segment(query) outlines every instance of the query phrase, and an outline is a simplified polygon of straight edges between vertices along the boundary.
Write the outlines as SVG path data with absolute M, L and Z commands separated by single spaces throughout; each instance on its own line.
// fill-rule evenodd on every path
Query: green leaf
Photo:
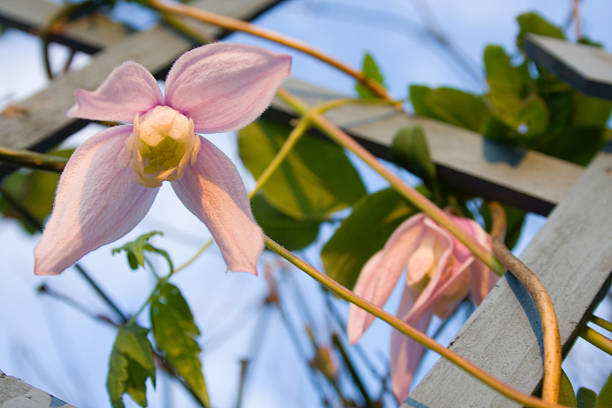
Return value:
M 597 408 L 596 406 L 597 394 L 593 391 L 587 388 L 581 387 L 577 393 L 577 408 Z
M 579 92 L 575 91 L 572 92 L 574 109 L 571 121 L 572 125 L 583 126 L 592 126 L 605 127 L 610 117 L 612 110 L 612 101 L 602 99 L 585 95 Z
M 374 253 L 381 249 L 393 231 L 407 218 L 418 211 L 393 189 L 388 188 L 365 197 L 355 205 L 351 214 L 342 223 L 331 238 L 323 247 L 321 251 L 321 256 L 326 274 L 348 288 L 353 288 L 363 265 Z
M 119 328 L 115 342 L 112 349 L 109 364 L 109 368 L 106 385 L 113 408 L 123 408 L 122 395 L 127 392 L 137 404 L 143 407 L 147 405 L 146 396 L 146 379 L 150 377 L 154 387 L 155 385 L 155 368 L 153 358 L 152 346 L 147 337 L 148 330 L 136 325 L 128 325 Z
M 573 407 L 577 407 L 577 402 L 573 387 L 569 379 L 564 371 L 562 369 L 561 376 L 560 385 L 559 400 L 559 404 L 566 406 Z
M 366 191 L 359 175 L 346 156 L 341 148 L 329 142 L 304 135 L 287 156 L 283 162 L 262 188 L 262 192 L 267 201 L 278 210 L 296 219 L 303 220 L 321 221 L 327 219 L 332 213 L 352 205 L 364 195 Z M 239 152 L 242 160 L 255 178 L 259 177 L 274 157 L 288 136 L 291 128 L 264 120 L 259 120 L 239 131 Z
M 279 211 L 275 208 L 264 198 L 262 194 L 258 193 L 251 201 L 251 205 L 255 219 L 266 234 L 289 250 L 296 250 L 304 248 L 313 242 L 317 237 L 321 222 L 317 221 L 303 220 L 297 220 Z
M 398 130 L 393 140 L 390 148 L 392 159 L 397 163 L 412 173 L 421 178 L 427 186 L 432 187 L 436 185 L 436 169 L 431 157 L 424 131 L 419 125 L 415 127 L 406 127 Z
M 540 135 L 546 131 L 548 127 L 548 110 L 546 104 L 539 96 L 532 94 L 524 100 L 517 117 L 517 124 L 521 134 L 525 138 L 533 139 L 533 136 Z
M 531 33 L 555 38 L 564 39 L 565 37 L 562 29 L 553 24 L 535 12 L 530 12 L 519 15 L 517 19 L 520 29 L 517 38 L 517 45 L 522 50 L 523 48 L 524 38 L 527 33 Z
M 489 45 L 485 48 L 484 55 L 484 60 L 487 82 L 489 86 L 489 98 L 496 114 L 499 117 L 506 123 L 513 126 L 517 125 L 517 117 L 523 103 L 522 93 L 523 87 L 519 70 L 511 64 L 509 57 L 501 46 Z
M 146 233 L 140 236 L 133 241 L 128 242 L 120 247 L 112 249 L 111 253 L 114 255 L 124 250 L 126 254 L 128 263 L 132 270 L 145 266 L 145 251 L 163 256 L 166 260 L 169 266 L 171 273 L 174 269 L 173 264 L 169 255 L 165 250 L 155 247 L 148 242 L 150 238 L 156 235 L 163 236 L 163 233 L 159 231 L 151 231 L 153 232 Z
M 600 391 L 599 395 L 597 397 L 596 404 L 596 408 L 607 408 L 612 407 L 612 375 L 611 373 L 606 382 Z
M 417 85 L 411 85 L 409 89 L 410 97 L 415 113 L 420 116 L 428 117 L 468 129 L 481 133 L 484 122 L 491 115 L 482 97 L 475 95 L 456 89 L 444 87 L 433 89 L 425 86 Z
M 381 85 L 386 88 L 383 77 L 378 66 L 373 57 L 369 52 L 366 52 L 362 61 L 362 73 L 368 78 L 373 80 Z M 378 97 L 368 88 L 359 82 L 355 84 L 355 89 L 359 96 L 364 99 L 374 99 Z
M 587 165 L 594 156 L 599 152 L 606 142 L 606 133 L 604 128 L 598 127 L 590 127 L 579 126 L 575 127 L 568 127 L 564 129 L 548 133 L 536 144 L 529 147 L 547 154 L 581 165 Z
M 32 215 L 38 220 L 43 221 L 48 217 L 52 209 L 57 185 L 59 178 L 59 174 L 43 171 L 21 170 L 10 175 L 5 179 L 2 185 L 5 190 Z M 12 206 L 0 197 L 0 212 L 6 217 L 13 218 L 19 220 L 24 230 L 31 234 L 38 232 L 38 229 L 29 222 L 23 219 L 19 212 L 15 210 Z M 66 150 L 52 151 L 48 153 L 58 156 L 68 158 L 74 149 L 68 149 Z
M 157 346 L 164 354 L 167 360 L 171 364 L 204 404 L 209 407 L 208 395 L 199 357 L 201 349 L 196 340 L 200 333 L 189 307 L 186 301 L 177 287 L 169 283 L 165 283 L 158 289 L 158 293 L 151 302 L 150 311 L 153 332 Z

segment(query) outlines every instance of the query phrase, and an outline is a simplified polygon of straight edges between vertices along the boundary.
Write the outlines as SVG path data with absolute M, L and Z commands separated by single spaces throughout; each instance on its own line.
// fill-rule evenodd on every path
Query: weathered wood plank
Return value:
M 352 105 L 335 109 L 327 115 L 330 120 L 343 127 L 362 142 L 372 152 L 385 159 L 390 158 L 389 147 L 397 130 L 403 127 L 421 125 L 425 130 L 433 158 L 442 177 L 451 184 L 462 189 L 489 198 L 493 198 L 541 214 L 547 214 L 572 186 L 583 171 L 581 167 L 537 152 L 506 147 L 486 140 L 476 133 L 426 118 L 413 117 L 399 112 L 392 107 L 364 105 Z M 291 78 L 284 85 L 294 93 L 313 105 L 322 101 L 341 97 L 343 96 Z M 289 107 L 276 100 L 272 107 L 289 113 Z
M 530 34 L 526 36 L 524 48 L 526 53 L 535 61 L 578 90 L 589 95 L 612 100 L 612 54 L 600 48 L 583 44 L 572 43 L 558 39 Z
M 161 27 L 157 27 L 149 31 L 123 37 L 123 40 L 95 55 L 87 66 L 77 71 L 73 71 L 51 82 L 47 88 L 15 104 L 24 109 L 25 114 L 0 117 L 0 144 L 12 148 L 27 148 L 40 151 L 44 151 L 84 126 L 87 122 L 66 117 L 66 112 L 74 103 L 74 92 L 76 88 L 95 89 L 111 71 L 116 66 L 129 59 L 139 62 L 155 73 L 162 72 L 182 53 L 193 46 L 187 39 Z M 280 0 L 227 0 L 223 2 L 204 0 L 193 4 L 197 6 L 205 6 L 209 10 L 244 19 L 252 18 Z M 201 32 L 211 38 L 218 38 L 224 33 L 219 28 L 208 25 L 199 25 Z
M 88 53 L 94 53 L 105 47 L 112 45 L 122 40 L 128 34 L 126 28 L 121 24 L 112 21 L 100 14 L 94 14 L 88 17 L 79 19 L 69 23 L 63 28 L 63 33 L 52 36 L 52 40 L 78 50 Z M 41 0 L 1 0 L 0 5 L 0 23 L 36 34 L 63 5 Z
M 612 219 L 609 214 L 612 201 L 612 154 L 602 152 L 588 167 L 576 184 L 553 210 L 547 222 L 537 234 L 521 258 L 540 278 L 549 292 L 558 316 L 562 346 L 566 352 L 574 339 L 584 317 L 601 298 L 609 286 L 612 267 Z M 535 307 L 519 283 L 507 273 L 463 327 L 451 348 L 500 379 L 527 393 L 533 393 L 538 387 L 542 374 L 541 351 L 539 345 L 539 319 Z M 512 407 L 517 406 L 444 360 L 440 360 L 411 394 L 413 399 L 430 408 L 445 407 Z M 422 406 L 412 400 L 403 407 Z
M 61 408 L 73 408 L 73 406 L 14 377 L 8 376 L 0 370 L 0 408 L 46 408 L 50 407 Z

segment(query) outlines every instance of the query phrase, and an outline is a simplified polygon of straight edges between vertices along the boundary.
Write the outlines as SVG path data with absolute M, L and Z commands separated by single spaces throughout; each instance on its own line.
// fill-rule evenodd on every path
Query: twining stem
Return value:
M 303 102 L 284 88 L 280 88 L 276 94 L 301 115 L 308 113 L 313 124 L 333 140 L 354 153 L 388 181 L 398 192 L 420 209 L 445 228 L 467 247 L 471 252 L 500 276 L 504 273 L 505 269 L 494 256 L 455 223 L 446 213 L 417 191 L 406 184 L 389 170 L 375 157 L 352 138 L 328 120 L 319 112 L 310 110 Z
M 338 296 L 356 305 L 384 321 L 397 330 L 430 349 L 436 352 L 471 375 L 512 400 L 530 407 L 562 407 L 555 403 L 542 400 L 519 391 L 492 376 L 466 359 L 427 336 L 398 318 L 388 313 L 381 308 L 359 296 L 319 271 L 265 235 L 266 246 L 271 250 L 284 258 L 316 280 Z
M 593 323 L 610 332 L 612 332 L 612 323 L 606 320 L 601 318 L 594 315 L 590 315 L 592 316 L 588 320 Z
M 62 157 L 38 153 L 32 151 L 11 149 L 0 146 L 0 161 L 18 166 L 23 167 L 54 172 L 61 172 L 65 166 L 66 162 L 66 159 Z
M 588 326 L 584 326 L 584 327 L 578 335 L 593 345 L 610 355 L 612 355 L 612 340 L 601 334 Z
M 268 30 L 260 28 L 247 22 L 225 16 L 219 15 L 200 9 L 172 1 L 154 0 L 150 0 L 149 5 L 160 12 L 170 13 L 187 17 L 200 21 L 212 24 L 233 31 L 240 31 L 278 43 L 294 49 L 314 57 L 328 64 L 353 77 L 382 99 L 391 100 L 384 87 L 377 82 L 365 76 L 362 72 L 355 69 L 320 51 L 315 49 L 304 43 Z
M 498 203 L 493 201 L 488 207 L 493 219 L 492 238 L 493 252 L 498 258 L 522 284 L 526 289 L 536 305 L 541 321 L 544 352 L 544 368 L 542 398 L 551 402 L 558 402 L 560 388 L 562 359 L 560 337 L 557 319 L 552 301 L 540 279 L 525 265 L 511 253 L 504 243 L 504 237 L 506 221 L 504 208 Z

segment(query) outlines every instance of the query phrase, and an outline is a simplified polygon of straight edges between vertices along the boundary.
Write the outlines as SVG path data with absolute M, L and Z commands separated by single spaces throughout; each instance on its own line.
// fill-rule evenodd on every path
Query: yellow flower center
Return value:
M 174 109 L 166 106 L 158 106 L 141 117 L 137 114 L 134 120 L 134 130 L 126 143 L 127 160 L 137 176 L 136 181 L 146 187 L 159 187 L 163 181 L 172 181 L 181 177 L 185 167 L 189 162 L 193 163 L 196 158 L 200 143 L 200 139 L 193 131 L 193 121 Z

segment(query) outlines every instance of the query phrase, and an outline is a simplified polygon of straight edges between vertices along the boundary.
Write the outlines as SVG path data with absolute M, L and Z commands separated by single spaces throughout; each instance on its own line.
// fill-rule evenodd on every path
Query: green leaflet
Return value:
M 408 127 L 398 130 L 392 142 L 390 149 L 393 160 L 400 165 L 423 180 L 426 185 L 432 189 L 437 186 L 436 169 L 431 157 L 424 131 L 419 125 L 415 127 Z
M 416 114 L 422 116 L 428 117 L 481 133 L 484 122 L 490 115 L 482 97 L 459 90 L 445 87 L 437 88 L 430 88 L 426 86 L 416 85 L 411 85 L 409 89 L 410 99 Z
M 201 333 L 194 321 L 193 316 L 186 301 L 177 287 L 169 283 L 165 283 L 159 289 L 150 306 L 150 314 L 154 336 L 157 346 L 164 354 L 168 363 L 174 367 L 178 373 L 198 396 L 205 406 L 209 406 L 209 399 L 199 356 L 201 349 L 196 339 Z
M 260 192 L 251 199 L 251 205 L 254 216 L 257 222 L 266 234 L 289 250 L 296 250 L 304 248 L 313 242 L 317 237 L 321 223 L 320 221 L 300 220 L 291 217 L 279 211 L 268 202 Z
M 162 236 L 164 234 L 159 231 L 151 231 L 153 232 L 146 233 L 140 236 L 133 241 L 128 242 L 120 247 L 112 249 L 111 253 L 114 255 L 123 251 L 126 253 L 128 263 L 131 269 L 135 271 L 139 266 L 144 268 L 145 264 L 145 252 L 155 253 L 164 257 L 169 266 L 170 272 L 174 270 L 173 264 L 169 255 L 165 250 L 157 248 L 149 243 L 149 239 L 156 235 Z
M 320 221 L 328 219 L 331 214 L 352 205 L 366 193 L 361 178 L 344 153 L 342 149 L 329 142 L 304 135 L 287 156 L 283 162 L 262 188 L 262 193 L 267 202 L 283 213 L 295 219 L 302 220 Z M 239 153 L 243 162 L 255 178 L 259 177 L 274 157 L 288 136 L 291 128 L 264 120 L 259 120 L 239 131 Z
M 392 189 L 388 188 L 367 196 L 362 199 L 355 205 L 351 214 L 346 218 L 321 250 L 321 257 L 326 274 L 348 288 L 353 288 L 364 264 L 374 253 L 381 249 L 392 232 L 407 218 L 417 212 L 405 199 Z
M 148 330 L 136 325 L 127 325 L 119 328 L 110 358 L 106 386 L 113 408 L 124 408 L 122 397 L 126 391 L 136 403 L 143 407 L 147 406 L 146 395 L 146 379 L 150 377 L 155 388 L 155 370 L 152 347 L 147 337 Z
M 573 387 L 569 379 L 564 371 L 562 369 L 561 376 L 559 398 L 559 404 L 570 407 L 577 407 L 577 402 Z
M 530 12 L 519 15 L 516 19 L 520 28 L 516 41 L 518 47 L 522 50 L 523 46 L 524 38 L 527 33 L 531 33 L 555 38 L 564 39 L 565 36 L 560 28 L 551 23 L 535 12 Z
M 601 408 L 612 407 L 612 372 L 606 382 L 600 391 L 599 395 L 597 397 L 596 404 L 596 408 Z
M 587 388 L 581 387 L 577 393 L 577 408 L 599 408 L 596 406 L 597 400 L 597 394 L 593 391 Z
M 363 59 L 362 64 L 362 72 L 366 77 L 371 79 L 375 81 L 381 85 L 386 88 L 383 77 L 378 66 L 373 57 L 369 52 L 366 52 Z M 355 89 L 359 96 L 364 99 L 372 99 L 379 98 L 371 90 L 359 82 L 355 84 Z

